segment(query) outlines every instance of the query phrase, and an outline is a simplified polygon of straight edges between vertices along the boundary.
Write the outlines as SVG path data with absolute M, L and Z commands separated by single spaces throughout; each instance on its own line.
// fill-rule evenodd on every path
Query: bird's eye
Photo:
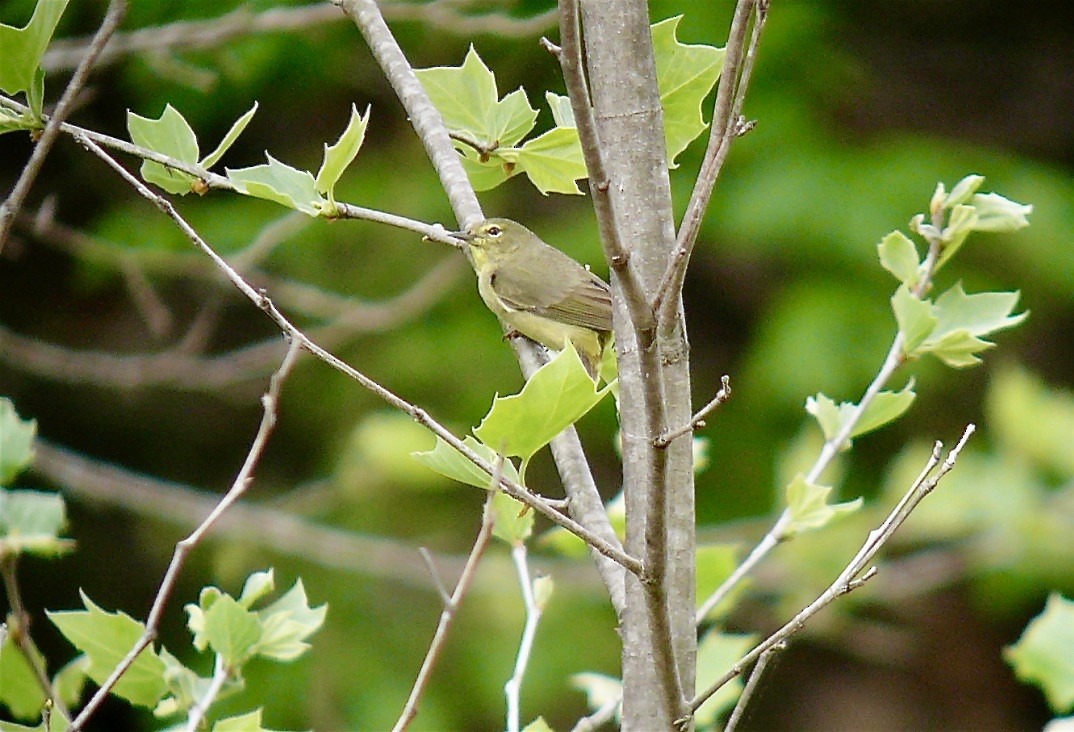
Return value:
M 502 229 L 498 226 L 493 225 L 487 229 L 487 233 L 489 236 L 496 237 L 502 233 Z

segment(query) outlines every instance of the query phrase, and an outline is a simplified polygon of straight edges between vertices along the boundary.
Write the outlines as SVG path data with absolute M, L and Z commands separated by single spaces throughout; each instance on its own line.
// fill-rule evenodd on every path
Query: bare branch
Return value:
M 188 537 L 178 542 L 147 619 L 142 637 L 102 684 L 72 722 L 70 729 L 76 732 L 81 730 L 111 690 L 140 654 L 156 637 L 161 619 L 187 557 L 227 510 L 242 497 L 252 482 L 253 472 L 261 458 L 276 422 L 280 390 L 298 358 L 302 345 L 300 341 L 291 338 L 287 354 L 270 380 L 269 387 L 262 399 L 263 417 L 245 460 L 230 489 L 203 521 Z
M 107 12 L 86 53 L 64 91 L 51 117 L 46 123 L 27 163 L 6 200 L 0 206 L 0 252 L 6 242 L 14 218 L 21 206 L 59 133 L 64 119 L 72 111 L 78 94 L 84 86 L 96 60 L 108 39 L 115 31 L 127 11 L 126 0 L 111 0 Z
M 679 229 L 675 248 L 670 257 L 652 306 L 658 316 L 665 319 L 671 315 L 668 306 L 669 296 L 680 289 L 687 265 L 719 174 L 734 139 L 753 126 L 739 119 L 752 71 L 757 49 L 766 18 L 769 0 L 738 0 L 729 35 L 715 105 L 708 146 L 688 205 Z M 752 35 L 747 44 L 746 35 L 750 15 L 755 12 Z
M 786 649 L 786 641 L 771 647 L 761 654 L 754 669 L 737 701 L 723 732 L 734 732 L 741 721 L 746 707 L 758 688 L 760 679 L 769 664 L 777 654 Z
M 720 405 L 727 401 L 731 395 L 729 376 L 725 375 L 721 377 L 721 388 L 711 400 L 694 415 L 688 423 L 674 430 L 668 432 L 654 440 L 654 445 L 659 448 L 665 448 L 674 440 L 695 430 L 705 425 L 705 418 Z
M 877 568 L 869 566 L 878 553 L 924 498 L 953 467 L 966 442 L 976 429 L 971 423 L 965 429 L 960 439 L 941 465 L 938 458 L 943 445 L 937 441 L 934 451 L 922 473 L 877 529 L 871 531 L 859 551 L 830 586 L 815 600 L 781 628 L 735 663 L 727 673 L 695 697 L 689 704 L 691 716 L 700 706 L 726 683 L 742 673 L 766 651 L 783 642 L 802 628 L 809 619 L 839 597 L 860 587 L 877 573 Z M 937 464 L 940 468 L 928 478 Z M 689 721 L 689 716 L 678 722 Z
M 106 46 L 99 60 L 100 64 L 111 64 L 126 55 L 143 52 L 158 53 L 188 49 L 203 49 L 219 46 L 234 38 L 258 34 L 299 30 L 345 20 L 334 3 L 317 3 L 303 6 L 275 8 L 258 13 L 242 7 L 222 16 L 208 20 L 177 22 L 162 26 L 149 27 L 115 35 Z M 425 21 L 440 30 L 464 36 L 487 33 L 503 37 L 531 37 L 555 23 L 557 13 L 554 9 L 523 20 L 497 14 L 468 15 L 454 11 L 453 4 L 436 0 L 425 4 L 409 2 L 383 2 L 381 11 L 390 19 Z M 42 60 L 42 66 L 48 73 L 76 67 L 88 49 L 88 39 L 59 39 L 51 45 Z
M 523 541 L 512 546 L 511 553 L 515 565 L 526 612 L 526 618 L 512 675 L 505 685 L 507 713 L 507 732 L 519 732 L 520 727 L 521 685 L 536 635 L 537 628 L 543 611 L 542 603 L 536 599 L 534 592 L 534 581 L 530 576 L 528 565 L 527 548 Z
M 434 635 L 405 706 L 399 718 L 393 728 L 393 732 L 401 732 L 406 729 L 416 716 L 418 707 L 439 656 L 456 613 L 471 585 L 476 574 L 477 566 L 491 539 L 494 522 L 491 508 L 495 491 L 489 490 L 485 501 L 480 530 L 468 557 L 466 564 L 453 593 L 447 599 Z

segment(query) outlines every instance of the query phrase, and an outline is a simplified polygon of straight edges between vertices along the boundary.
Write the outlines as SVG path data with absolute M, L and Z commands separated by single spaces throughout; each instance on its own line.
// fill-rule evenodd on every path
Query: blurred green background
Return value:
M 968 291 L 1020 290 L 1029 321 L 1000 337 L 982 367 L 956 372 L 926 360 L 897 374 L 894 388 L 916 376 L 919 398 L 904 420 L 858 442 L 841 467 L 841 497 L 870 499 L 863 515 L 779 549 L 730 623 L 738 631 L 773 629 L 827 584 L 916 471 L 935 438 L 953 444 L 968 421 L 982 427 L 957 470 L 907 527 L 890 566 L 868 588 L 823 614 L 768 678 L 746 727 L 756 729 L 1032 729 L 1050 717 L 1037 692 L 1016 682 L 1000 656 L 1052 589 L 1074 592 L 1074 251 L 1067 232 L 1074 226 L 1074 63 L 1071 19 L 1058 3 L 1029 13 L 1000 0 L 875 3 L 812 0 L 773 3 L 745 113 L 758 127 L 735 144 L 705 223 L 685 290 L 696 401 L 704 404 L 730 373 L 735 395 L 709 422 L 709 466 L 696 481 L 703 537 L 750 546 L 779 509 L 779 485 L 820 440 L 801 407 L 818 390 L 838 400 L 857 400 L 880 364 L 895 330 L 888 303 L 895 281 L 875 261 L 878 239 L 925 209 L 934 186 L 976 172 L 988 177 L 984 188 L 1035 206 L 1030 228 L 1015 235 L 975 236 L 937 283 L 941 291 L 961 278 Z M 228 287 L 171 223 L 67 138 L 52 153 L 0 263 L 0 389 L 51 445 L 209 495 L 224 491 L 239 468 L 260 417 L 258 398 L 283 348 L 264 315 Z M 443 481 L 408 459 L 432 438 L 343 376 L 306 357 L 285 387 L 280 422 L 247 501 L 343 533 L 315 559 L 318 537 L 267 526 L 225 527 L 191 559 L 170 609 L 162 639 L 173 651 L 189 645 L 181 607 L 209 582 L 236 593 L 248 572 L 275 565 L 281 587 L 302 576 L 312 602 L 331 605 L 311 655 L 291 666 L 263 666 L 236 711 L 264 702 L 266 724 L 274 728 L 382 729 L 390 726 L 406 698 L 441 609 L 415 549 L 424 544 L 438 555 L 449 580 L 477 531 L 482 493 Z M 126 55 L 97 69 L 71 122 L 123 138 L 126 110 L 155 118 L 169 102 L 187 116 L 206 152 L 256 99 L 261 109 L 222 164 L 236 168 L 263 162 L 263 150 L 298 168 L 315 169 L 354 105 L 373 108 L 365 146 L 337 190 L 340 200 L 453 227 L 451 211 L 405 116 L 351 23 L 341 19 L 290 32 L 261 32 L 208 47 Z M 365 222 L 291 219 L 289 234 L 254 259 L 249 275 L 335 353 L 462 434 L 479 421 L 495 394 L 519 390 L 519 370 L 458 253 L 400 230 Z M 191 529 L 175 512 L 112 482 L 120 496 L 54 478 L 69 456 L 49 450 L 49 463 L 21 484 L 66 489 L 77 553 L 56 562 L 27 561 L 21 572 L 40 644 L 57 667 L 70 653 L 41 612 L 77 606 L 80 586 L 100 605 L 144 618 L 176 541 Z M 510 674 L 524 613 L 505 550 L 497 546 L 463 609 L 413 729 L 495 729 L 503 726 L 503 684 Z M 618 674 L 615 621 L 589 568 L 550 556 L 540 561 L 558 582 L 523 689 L 523 715 L 564 728 L 585 711 L 568 675 L 587 670 Z M 543 91 L 563 91 L 555 61 L 531 36 L 504 38 L 410 20 L 390 20 L 414 66 L 458 65 L 472 42 L 496 74 L 501 94 L 522 86 L 549 126 Z M 481 197 L 487 215 L 511 215 L 604 274 L 588 198 L 541 195 L 520 176 Z M 273 204 L 217 193 L 180 200 L 177 207 L 220 253 L 238 254 L 287 212 Z M 653 21 L 682 13 L 682 41 L 723 45 L 733 2 L 722 0 L 652 0 Z M 124 30 L 285 6 L 287 2 L 133 2 Z M 578 425 L 603 494 L 618 493 L 613 408 L 607 403 Z M 0 136 L 0 190 L 10 190 L 31 149 L 25 136 Z M 489 1 L 440 6 L 527 19 L 551 8 L 549 0 Z M 68 7 L 57 37 L 92 34 L 107 3 L 84 0 Z M 703 147 L 699 139 L 671 173 L 678 212 L 684 208 Z M 149 729 L 156 723 L 114 702 L 97 718 L 98 729 Z M 530 484 L 556 496 L 559 482 L 547 457 L 531 468 Z M 389 325 L 377 305 L 406 291 L 419 301 Z M 30 15 L 31 0 L 0 1 L 0 21 L 21 26 Z M 48 99 L 55 101 L 69 70 L 49 74 Z M 32 218 L 42 205 L 53 211 L 52 225 L 35 228 Z

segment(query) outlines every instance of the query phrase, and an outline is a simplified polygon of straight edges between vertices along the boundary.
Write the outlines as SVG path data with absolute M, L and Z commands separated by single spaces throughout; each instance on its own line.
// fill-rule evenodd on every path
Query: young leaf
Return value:
M 894 275 L 901 283 L 911 288 L 916 285 L 920 274 L 920 262 L 917 250 L 912 241 L 899 231 L 893 231 L 882 239 L 878 246 L 879 259 L 883 267 Z
M 447 443 L 438 437 L 434 450 L 410 453 L 412 457 L 420 463 L 448 478 L 480 488 L 487 489 L 491 488 L 491 477 Z M 495 450 L 479 442 L 468 435 L 463 442 L 491 464 L 495 464 L 497 457 Z M 519 479 L 517 470 L 510 460 L 503 460 L 502 475 L 517 483 Z
M 1017 643 L 1004 649 L 1004 657 L 1013 668 L 1019 680 L 1039 685 L 1053 711 L 1061 713 L 1074 708 L 1074 602 L 1054 593 L 1049 597 L 1044 611 L 1029 623 Z
M 331 146 L 325 145 L 323 162 L 316 178 L 316 187 L 317 191 L 328 196 L 330 201 L 334 200 L 333 189 L 344 171 L 355 158 L 363 143 L 371 109 L 368 106 L 364 117 L 358 113 L 356 106 L 352 104 L 350 119 L 346 128 L 337 142 Z
M 252 107 L 248 111 L 235 121 L 229 130 L 216 148 L 200 162 L 200 167 L 207 169 L 216 164 L 242 133 L 258 109 L 258 104 L 256 100 Z
M 553 728 L 548 724 L 542 716 L 540 716 L 528 724 L 523 728 L 522 732 L 555 732 Z
M 46 698 L 35 673 L 11 635 L 7 635 L 0 647 L 0 704 L 6 706 L 15 717 L 28 720 L 38 717 Z M 37 658 L 44 666 L 44 659 Z
M 913 391 L 913 379 L 900 392 L 882 391 L 876 395 L 856 421 L 848 436 L 850 439 L 872 431 L 896 419 L 904 413 L 912 403 L 916 395 Z M 854 416 L 857 410 L 857 404 L 850 402 L 843 402 L 837 405 L 821 392 L 814 397 L 807 398 L 805 410 L 816 418 L 827 440 L 833 439 Z
M 235 668 L 240 666 L 253 655 L 255 647 L 262 637 L 262 625 L 256 614 L 246 609 L 233 598 L 225 594 L 213 603 L 204 613 L 204 623 L 205 637 L 210 648 L 222 657 L 224 664 L 229 668 Z
M 505 181 L 521 172 L 515 163 L 505 160 L 502 156 L 504 150 L 499 150 L 497 154 L 489 156 L 488 160 L 482 162 L 478 153 L 471 148 L 463 145 L 457 145 L 462 151 L 461 161 L 471 184 L 475 190 L 479 192 L 493 189 Z
M 198 164 L 199 148 L 196 134 L 179 111 L 168 103 L 158 119 L 144 118 L 128 110 L 127 125 L 132 141 L 140 146 L 190 164 Z M 191 175 L 145 159 L 141 166 L 141 175 L 143 179 L 158 186 L 171 194 L 184 194 L 189 192 L 197 179 Z
M 706 127 L 700 106 L 720 77 L 726 50 L 709 46 L 681 44 L 677 39 L 677 27 L 683 16 L 675 16 L 655 24 L 651 27 L 660 97 L 664 112 L 665 134 L 669 167 L 675 167 L 675 159 Z
M 1024 320 L 1028 313 L 1011 316 L 1019 296 L 1019 292 L 993 292 L 967 295 L 959 282 L 942 294 L 931 308 L 936 324 L 931 333 L 910 355 L 930 352 L 953 367 L 970 366 L 980 361 L 974 354 L 995 345 L 983 339 L 992 333 L 1015 326 Z
M 984 232 L 1009 232 L 1016 231 L 1029 225 L 1026 216 L 1032 212 L 1033 206 L 1016 203 L 996 193 L 974 194 L 971 199 L 971 204 L 977 211 L 977 221 L 974 230 Z
M 438 67 L 414 71 L 450 131 L 466 134 L 487 148 L 495 146 L 511 147 L 521 141 L 534 125 L 537 113 L 529 104 L 524 92 L 520 89 L 500 100 L 494 75 L 471 46 L 461 67 Z
M 273 732 L 262 726 L 262 711 L 260 708 L 248 713 L 221 719 L 215 722 L 212 728 L 212 732 Z
M 254 573 L 249 576 L 245 582 L 238 602 L 246 609 L 250 609 L 254 603 L 274 590 L 274 569 L 268 570 Z
M 570 681 L 573 686 L 586 694 L 586 705 L 588 709 L 595 711 L 615 701 L 622 699 L 622 682 L 618 678 L 602 674 L 587 672 L 571 675 Z M 619 710 L 615 715 L 619 718 Z
M 17 94 L 31 89 L 42 58 L 60 18 L 68 4 L 68 0 L 38 0 L 32 16 L 27 25 L 20 29 L 0 23 L 0 54 L 2 58 L 0 65 L 0 89 L 9 94 Z
M 534 521 L 534 512 L 530 510 L 522 503 L 499 490 L 493 497 L 493 504 L 492 509 L 494 518 L 493 535 L 510 545 L 514 545 L 524 543 L 532 533 Z
M 304 641 L 323 625 L 327 612 L 327 605 L 310 607 L 302 581 L 298 579 L 294 586 L 279 599 L 257 612 L 263 630 L 261 638 L 255 650 L 258 655 L 280 661 L 291 661 L 302 655 L 310 646 Z
M 26 490 L 10 491 L 0 488 L 0 557 L 25 553 L 47 557 L 59 555 L 73 548 L 72 540 L 60 539 L 59 535 L 66 523 L 65 505 L 60 494 Z
M 36 434 L 36 422 L 32 420 L 20 420 L 13 404 L 8 398 L 0 397 L 0 485 L 7 485 L 33 461 L 33 444 Z
M 492 407 L 474 433 L 482 442 L 498 450 L 505 456 L 519 456 L 525 461 L 570 425 L 578 420 L 598 403 L 610 390 L 609 385 L 599 390 L 588 374 L 573 346 L 569 346 L 555 358 L 536 372 L 517 395 L 496 398 Z
M 787 506 L 793 519 L 786 530 L 785 537 L 824 527 L 839 517 L 858 510 L 862 504 L 861 498 L 842 503 L 828 504 L 827 501 L 833 489 L 831 486 L 818 485 L 807 482 L 800 473 L 787 487 L 786 492 Z
M 963 178 L 953 187 L 944 204 L 946 208 L 952 208 L 959 205 L 965 204 L 984 182 L 984 177 L 976 174 L 972 174 Z
M 266 153 L 269 163 L 240 169 L 225 169 L 227 176 L 236 186 L 240 192 L 256 197 L 266 199 L 297 210 L 310 216 L 319 216 L 322 206 L 327 202 L 317 192 L 314 177 L 307 171 L 301 171 L 286 165 Z
M 588 177 L 577 132 L 574 127 L 556 127 L 535 138 L 528 140 L 521 148 L 517 148 L 512 156 L 520 169 L 524 171 L 541 193 L 546 195 L 551 192 L 582 195 L 575 181 Z M 511 157 L 504 150 L 503 159 L 510 161 Z
M 144 633 L 145 626 L 124 613 L 108 613 L 93 603 L 84 592 L 80 592 L 86 611 L 45 612 L 50 620 L 71 643 L 89 658 L 86 674 L 98 684 L 104 681 Z M 113 688 L 112 693 L 136 705 L 152 708 L 167 690 L 164 678 L 164 663 L 149 645 L 141 652 L 132 665 Z
M 546 91 L 545 96 L 547 102 L 552 113 L 554 122 L 557 127 L 563 127 L 576 128 L 576 123 L 572 106 L 569 97 L 555 93 L 550 91 Z
M 898 326 L 899 331 L 903 337 L 903 354 L 908 357 L 915 355 L 917 348 L 936 330 L 937 320 L 933 313 L 933 306 L 929 301 L 918 298 L 904 284 L 899 287 L 891 299 L 892 307 Z

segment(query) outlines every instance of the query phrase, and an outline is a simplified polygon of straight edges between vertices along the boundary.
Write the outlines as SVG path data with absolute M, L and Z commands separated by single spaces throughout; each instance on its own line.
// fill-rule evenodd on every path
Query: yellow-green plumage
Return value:
M 591 374 L 595 374 L 608 335 L 612 329 L 610 289 L 604 281 L 567 255 L 542 241 L 539 237 L 517 222 L 497 217 L 484 221 L 457 235 L 469 243 L 478 277 L 479 291 L 487 306 L 511 328 L 549 348 L 561 351 L 569 341 L 573 344 Z

